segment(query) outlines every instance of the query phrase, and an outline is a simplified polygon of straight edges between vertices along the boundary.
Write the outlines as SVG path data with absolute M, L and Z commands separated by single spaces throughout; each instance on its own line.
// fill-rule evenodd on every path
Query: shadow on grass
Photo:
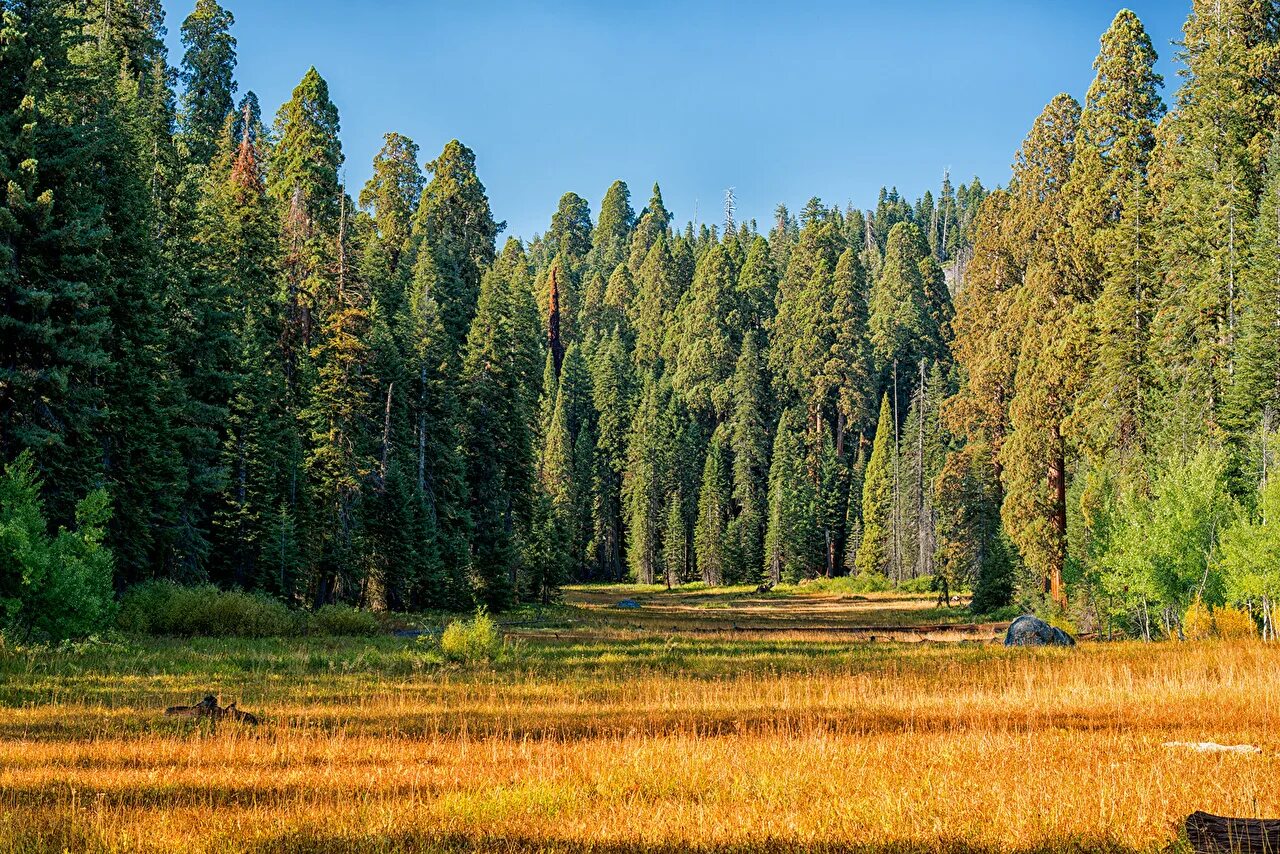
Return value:
M 792 854 L 797 851 L 812 854 L 1095 854 L 1138 854 L 1141 850 L 1107 839 L 1071 839 L 1046 841 L 1029 847 L 1005 848 L 978 846 L 961 839 L 941 840 L 931 842 L 897 841 L 869 844 L 853 844 L 836 841 L 816 841 L 779 837 L 765 837 L 712 845 L 689 845 L 678 843 L 650 843 L 624 840 L 596 842 L 502 835 L 434 834 L 407 832 L 393 835 L 354 837 L 329 837 L 307 833 L 292 833 L 261 841 L 249 850 L 253 854 L 382 854 L 392 852 L 414 852 L 418 854 L 461 854 L 465 852 L 491 852 L 495 854 L 538 854 L 545 852 L 591 852 L 595 854 Z M 1181 851 L 1175 846 L 1166 850 Z

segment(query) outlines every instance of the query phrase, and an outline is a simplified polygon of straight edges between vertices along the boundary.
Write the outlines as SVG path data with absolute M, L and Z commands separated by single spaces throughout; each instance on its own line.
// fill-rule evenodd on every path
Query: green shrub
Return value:
M 0 632 L 19 641 L 58 641 L 85 637 L 109 625 L 114 607 L 112 592 L 113 557 L 103 542 L 105 526 L 111 514 L 107 492 L 98 489 L 77 504 L 75 530 L 62 529 L 51 535 L 40 496 L 41 484 L 31 453 L 26 450 L 5 468 L 0 481 Z
M 322 607 L 310 617 L 310 629 L 313 633 L 334 636 L 372 636 L 380 633 L 380 626 L 376 618 L 372 613 L 341 604 L 331 604 Z
M 300 633 L 301 620 L 281 602 L 264 594 L 222 590 L 210 584 L 188 587 L 165 581 L 154 581 L 135 586 L 126 592 L 120 604 L 118 627 L 127 632 L 171 636 L 264 637 L 296 635 Z
M 222 590 L 211 584 L 184 586 L 168 581 L 151 581 L 129 588 L 121 599 L 116 625 L 127 633 L 183 637 L 200 636 L 223 637 L 284 637 L 308 634 L 335 636 L 372 636 L 381 632 L 381 625 L 372 613 L 341 604 L 326 605 L 313 614 L 291 611 L 284 603 L 265 594 Z
M 495 660 L 499 657 L 502 649 L 502 638 L 495 622 L 486 612 L 480 611 L 470 621 L 453 621 L 447 626 L 440 639 L 440 650 L 446 660 L 454 663 L 471 664 Z
M 916 578 L 906 580 L 900 584 L 898 589 L 903 593 L 920 594 L 937 592 L 935 575 L 924 575 Z

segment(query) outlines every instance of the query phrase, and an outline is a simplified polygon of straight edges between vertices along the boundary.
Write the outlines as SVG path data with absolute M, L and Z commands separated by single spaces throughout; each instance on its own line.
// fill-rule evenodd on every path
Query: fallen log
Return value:
M 1185 826 L 1188 840 L 1196 854 L 1280 854 L 1280 820 L 1254 819 L 1224 817 L 1197 810 L 1186 819 Z
M 225 707 L 220 707 L 217 698 L 210 694 L 197 704 L 188 706 L 176 706 L 168 707 L 165 711 L 165 716 L 173 716 L 208 719 L 215 722 L 229 717 L 235 721 L 251 725 L 257 725 L 261 722 L 258 717 L 248 712 L 239 710 L 234 702 Z

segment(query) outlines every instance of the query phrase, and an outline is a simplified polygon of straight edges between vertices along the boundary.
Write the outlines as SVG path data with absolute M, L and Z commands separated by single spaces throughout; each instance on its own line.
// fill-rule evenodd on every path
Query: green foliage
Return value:
M 309 633 L 340 637 L 372 636 L 380 633 L 381 627 L 377 619 L 372 613 L 342 604 L 331 604 L 320 607 L 307 621 Z
M 1214 570 L 1213 558 L 1220 537 L 1235 515 L 1234 502 L 1226 492 L 1225 475 L 1226 457 L 1224 452 L 1203 445 L 1188 458 L 1179 456 L 1165 460 L 1154 475 L 1149 492 L 1133 488 L 1121 495 L 1116 503 L 1108 548 L 1098 561 L 1103 599 L 1114 615 L 1125 617 L 1149 637 L 1152 627 L 1151 609 L 1168 609 L 1168 617 L 1181 615 L 1198 596 L 1208 602 L 1221 601 L 1221 579 Z
M 213 585 L 184 586 L 168 581 L 151 581 L 130 587 L 121 598 L 115 624 L 122 631 L 131 634 L 176 637 L 261 638 L 312 635 L 337 636 L 372 636 L 381 633 L 381 625 L 372 613 L 341 604 L 324 605 L 314 613 L 292 611 L 277 599 L 263 593 L 221 589 Z
M 803 442 L 801 421 L 792 410 L 785 410 L 779 423 L 772 452 L 768 496 L 768 514 L 764 554 L 766 575 L 776 583 L 785 581 L 791 583 L 813 576 L 816 572 L 818 551 L 814 525 L 813 507 L 814 495 L 812 483 L 805 468 L 805 450 Z
M 469 620 L 459 620 L 450 622 L 440 637 L 439 645 L 442 654 L 447 661 L 458 664 L 471 665 L 496 661 L 501 656 L 503 645 L 502 636 L 496 624 L 486 611 L 480 610 Z
M 82 637 L 103 629 L 110 621 L 114 607 L 112 592 L 112 555 L 103 543 L 104 527 L 111 514 L 107 493 L 98 489 L 77 504 L 75 530 L 63 528 L 51 536 L 40 496 L 41 485 L 31 453 L 25 452 L 6 467 L 0 482 L 0 634 L 17 641 L 57 641 Z
M 1261 488 L 1256 509 L 1252 514 L 1242 514 L 1222 532 L 1220 545 L 1215 566 L 1222 574 L 1227 598 L 1233 602 L 1259 606 L 1265 614 L 1280 600 L 1280 568 L 1275 557 L 1280 554 L 1280 478 L 1271 477 Z
M 264 594 L 222 590 L 213 585 L 185 586 L 166 581 L 152 581 L 128 589 L 121 599 L 117 625 L 124 632 L 165 636 L 258 637 L 292 636 L 302 633 L 301 619 L 278 600 Z

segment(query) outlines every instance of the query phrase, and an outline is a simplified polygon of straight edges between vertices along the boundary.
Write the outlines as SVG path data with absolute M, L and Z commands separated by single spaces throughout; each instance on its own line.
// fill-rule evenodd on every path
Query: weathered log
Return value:
M 1280 820 L 1234 818 L 1218 816 L 1198 810 L 1187 818 L 1185 824 L 1188 840 L 1197 854 L 1280 854 Z
M 215 723 L 220 720 L 228 717 L 239 722 L 251 725 L 256 725 L 260 723 L 259 719 L 251 713 L 240 710 L 234 702 L 225 707 L 220 707 L 217 698 L 210 694 L 197 704 L 188 706 L 176 706 L 168 707 L 165 711 L 165 715 L 196 718 L 206 718 Z

